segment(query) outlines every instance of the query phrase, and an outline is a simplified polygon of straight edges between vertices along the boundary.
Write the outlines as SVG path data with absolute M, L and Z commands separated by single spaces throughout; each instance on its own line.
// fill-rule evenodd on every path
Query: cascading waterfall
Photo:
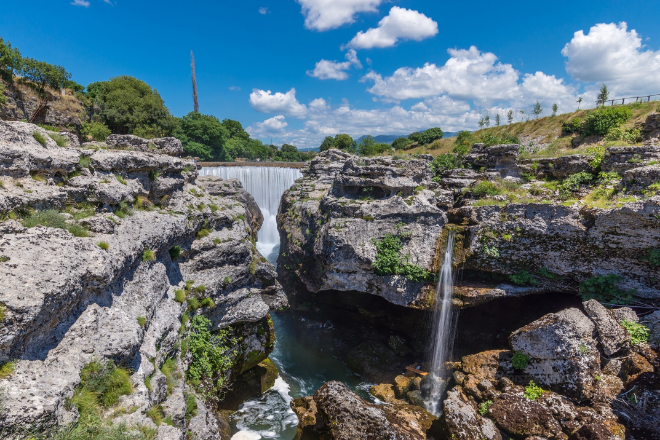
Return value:
M 202 168 L 200 175 L 211 175 L 220 177 L 224 179 L 235 178 L 242 182 L 244 189 L 253 196 L 263 215 L 264 221 L 258 235 L 257 248 L 273 265 L 276 260 L 270 261 L 273 254 L 276 259 L 280 241 L 277 226 L 276 218 L 281 197 L 285 191 L 291 187 L 298 178 L 302 177 L 302 173 L 298 169 L 279 167 L 260 167 L 246 166 L 244 167 L 214 167 Z
M 425 402 L 426 409 L 434 415 L 438 415 L 442 412 L 441 399 L 445 389 L 449 373 L 445 368 L 445 364 L 449 359 L 453 342 L 453 323 L 452 298 L 454 281 L 453 276 L 452 264 L 454 244 L 454 231 L 449 231 L 444 258 L 439 277 L 436 303 L 433 315 L 432 328 L 432 342 L 433 352 L 431 361 L 429 390 Z

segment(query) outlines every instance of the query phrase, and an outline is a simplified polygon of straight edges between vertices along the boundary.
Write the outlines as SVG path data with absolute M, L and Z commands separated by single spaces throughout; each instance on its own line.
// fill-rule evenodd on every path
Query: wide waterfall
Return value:
M 214 167 L 202 168 L 200 175 L 211 175 L 220 177 L 224 179 L 235 178 L 241 181 L 244 187 L 254 198 L 264 217 L 264 223 L 258 234 L 257 248 L 271 263 L 275 264 L 279 243 L 280 243 L 276 219 L 280 201 L 284 192 L 292 186 L 296 179 L 303 177 L 299 169 L 279 167 L 260 167 L 246 166 L 244 167 Z
M 445 253 L 439 277 L 436 301 L 432 324 L 432 342 L 433 352 L 431 361 L 429 390 L 425 400 L 426 409 L 435 415 L 439 415 L 442 411 L 441 400 L 449 374 L 444 365 L 450 358 L 453 340 L 453 323 L 452 298 L 454 281 L 453 276 L 452 264 L 454 244 L 454 232 L 450 231 L 448 235 Z

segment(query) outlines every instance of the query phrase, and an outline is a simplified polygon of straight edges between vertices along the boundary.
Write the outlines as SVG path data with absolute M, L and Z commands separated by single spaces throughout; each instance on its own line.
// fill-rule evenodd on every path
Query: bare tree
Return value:
M 193 52 L 191 49 L 191 58 L 192 76 L 193 98 L 193 100 L 194 112 L 199 113 L 198 97 L 196 80 L 195 67 L 195 61 Z

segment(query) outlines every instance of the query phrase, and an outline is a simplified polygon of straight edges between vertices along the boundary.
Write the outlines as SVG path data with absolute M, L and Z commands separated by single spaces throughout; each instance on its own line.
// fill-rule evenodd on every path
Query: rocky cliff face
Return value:
M 581 156 L 534 160 L 518 159 L 520 145 L 506 145 L 487 147 L 477 143 L 464 160 L 464 168 L 449 170 L 436 177 L 430 168 L 430 156 L 408 161 L 385 158 L 364 159 L 333 150 L 321 154 L 303 171 L 304 177 L 284 195 L 278 219 L 282 242 L 279 264 L 286 283 L 299 283 L 310 292 L 355 291 L 379 296 L 394 304 L 428 310 L 435 302 L 432 276 L 422 277 L 404 267 L 414 265 L 433 274 L 438 270 L 447 232 L 452 229 L 458 233 L 454 264 L 461 263 L 466 275 L 457 287 L 455 303 L 462 307 L 477 305 L 495 298 L 557 292 L 577 293 L 581 282 L 613 274 L 619 277 L 618 289 L 652 301 L 660 299 L 660 266 L 646 257 L 660 248 L 660 196 L 656 195 L 660 169 L 655 163 L 660 154 L 657 146 L 607 148 L 601 168 L 626 174 L 600 185 L 591 193 L 580 186 L 567 190 L 554 180 L 584 171 L 593 172 L 591 156 Z M 399 274 L 385 274 L 380 268 L 393 258 L 398 259 Z M 393 252 L 381 243 L 392 236 L 401 245 Z M 599 196 L 597 190 L 609 194 L 608 204 L 588 203 Z M 530 275 L 526 281 L 513 282 L 509 277 L 522 273 Z
M 0 376 L 0 430 L 3 438 L 21 437 L 27 432 L 41 432 L 76 421 L 78 410 L 69 401 L 81 380 L 80 371 L 91 362 L 111 361 L 130 370 L 133 392 L 123 397 L 112 411 L 112 422 L 157 429 L 158 438 L 179 439 L 189 433 L 197 438 L 220 438 L 221 427 L 213 415 L 213 398 L 183 377 L 197 355 L 187 349 L 196 315 L 209 319 L 211 333 L 223 334 L 229 366 L 216 377 L 226 390 L 239 375 L 256 366 L 272 350 L 274 335 L 268 311 L 287 307 L 273 267 L 257 252 L 254 242 L 263 218 L 254 202 L 237 181 L 198 177 L 193 161 L 155 152 L 123 151 L 95 148 L 59 148 L 42 129 L 28 123 L 0 122 L 0 286 L 0 364 L 11 373 Z M 172 423 L 154 425 L 153 407 Z M 163 149 L 175 155 L 180 149 L 170 142 Z

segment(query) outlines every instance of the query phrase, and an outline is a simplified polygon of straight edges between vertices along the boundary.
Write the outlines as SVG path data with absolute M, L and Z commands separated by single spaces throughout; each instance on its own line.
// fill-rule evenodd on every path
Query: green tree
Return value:
M 46 87 L 50 87 L 58 90 L 64 87 L 67 82 L 71 78 L 71 74 L 67 72 L 63 67 L 36 60 L 31 58 L 24 58 L 22 63 L 21 74 L 24 79 L 30 82 L 30 86 L 39 94 L 41 98 L 45 98 Z
M 444 135 L 443 131 L 438 127 L 434 127 L 428 129 L 421 133 L 420 142 L 425 145 L 431 144 L 433 142 L 442 138 Z
M 597 97 L 597 101 L 596 104 L 598 106 L 603 106 L 609 99 L 609 92 L 607 86 L 603 83 L 600 89 L 600 91 Z
M 281 148 L 281 151 L 285 153 L 297 153 L 298 151 L 297 147 L 294 146 L 289 144 L 283 144 Z
M 578 106 L 577 109 L 578 110 L 579 110 L 581 102 L 583 101 L 583 98 L 581 97 L 579 97 L 577 101 Z
M 222 122 L 223 125 L 227 130 L 229 134 L 229 137 L 233 139 L 236 138 L 246 141 L 251 137 L 243 128 L 241 123 L 237 121 L 229 119 L 224 119 Z
M 417 142 L 418 144 L 422 144 L 422 133 L 420 132 L 414 132 L 410 134 L 409 133 L 408 139 L 412 141 L 413 142 Z
M 347 134 L 339 134 L 335 136 L 335 148 L 352 153 L 356 152 L 356 144 L 352 138 L 352 137 Z
M 552 116 L 556 116 L 558 110 L 558 106 L 555 102 L 552 107 L 552 112 L 553 110 Z
M 483 130 L 484 124 L 485 126 L 485 121 L 483 117 L 479 120 L 478 124 L 481 130 L 482 128 Z
M 486 127 L 489 127 L 490 123 L 490 116 L 487 115 L 484 119 L 484 123 Z
M 363 136 L 362 140 L 358 146 L 358 153 L 363 156 L 375 156 L 379 154 L 383 154 L 391 149 L 390 145 L 382 143 L 378 143 L 374 137 L 370 136 Z
M 226 160 L 226 154 L 224 148 L 230 137 L 227 128 L 215 117 L 211 115 L 206 115 L 199 113 L 191 112 L 179 119 L 178 126 L 174 132 L 175 137 L 181 140 L 185 151 L 190 155 L 198 157 L 203 160 Z M 241 152 L 243 148 L 237 148 L 237 144 L 233 144 L 230 156 L 236 157 L 237 152 Z M 235 138 L 235 142 L 242 143 L 243 141 Z
M 497 113 L 495 118 L 496 126 L 500 126 L 501 120 L 499 113 L 498 115 Z
M 96 102 L 100 108 L 100 119 L 116 133 L 132 133 L 138 127 L 149 128 L 156 127 L 159 136 L 170 134 L 176 126 L 176 121 L 172 116 L 157 91 L 153 89 L 146 83 L 136 78 L 129 76 L 114 77 L 109 81 L 100 83 L 100 87 L 94 86 L 94 93 Z
M 507 115 L 508 123 L 511 124 L 513 122 L 514 116 L 513 110 L 509 110 L 507 113 Z
M 407 149 L 407 147 L 413 143 L 411 140 L 405 137 L 401 137 L 396 139 L 392 142 L 392 147 L 396 150 L 402 150 Z
M 532 109 L 532 113 L 536 116 L 536 118 L 543 113 L 543 109 L 540 102 L 537 100 Z
M 326 136 L 321 144 L 319 148 L 321 152 L 326 151 L 330 149 L 335 148 L 335 140 L 336 139 L 331 136 Z
M 18 49 L 13 47 L 10 42 L 6 42 L 0 37 L 0 77 L 9 83 L 13 82 L 13 78 L 16 73 L 20 71 L 22 64 L 22 57 Z
M 243 139 L 235 138 L 230 138 L 225 142 L 224 147 L 220 156 L 220 160 L 227 161 L 234 161 L 238 158 L 243 158 L 250 159 L 246 156 L 249 156 L 245 141 Z

